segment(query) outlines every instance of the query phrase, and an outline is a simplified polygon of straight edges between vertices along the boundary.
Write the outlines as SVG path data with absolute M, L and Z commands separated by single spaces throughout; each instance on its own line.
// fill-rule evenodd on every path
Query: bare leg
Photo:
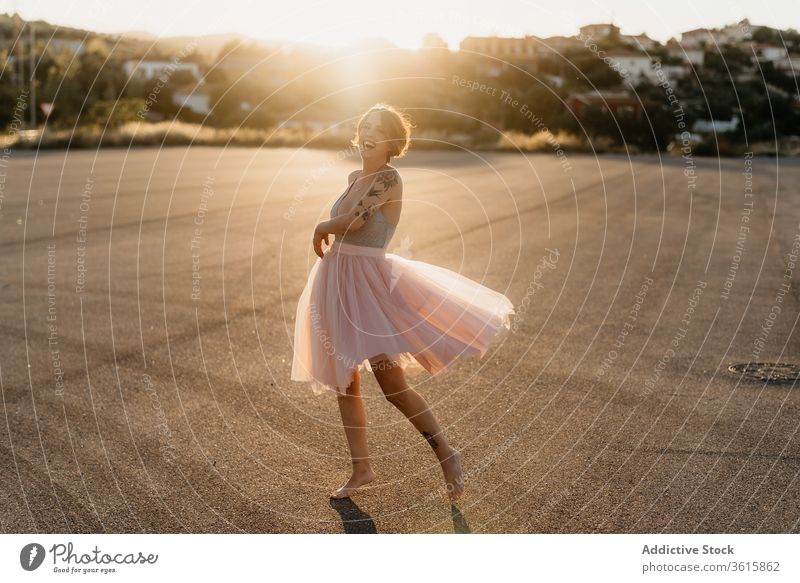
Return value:
M 372 366 L 373 371 L 387 399 L 404 414 L 429 443 L 441 464 L 449 497 L 454 501 L 460 497 L 464 489 L 464 481 L 460 453 L 449 445 L 437 420 L 424 398 L 407 384 L 402 368 L 393 361 L 385 359 Z
M 357 488 L 366 484 L 375 479 L 375 475 L 370 465 L 369 460 L 366 427 L 366 414 L 360 390 L 360 375 L 357 369 L 353 381 L 347 389 L 347 395 L 338 395 L 337 398 L 346 436 L 351 454 L 353 470 L 352 476 L 347 482 L 329 497 L 336 499 L 349 497 Z

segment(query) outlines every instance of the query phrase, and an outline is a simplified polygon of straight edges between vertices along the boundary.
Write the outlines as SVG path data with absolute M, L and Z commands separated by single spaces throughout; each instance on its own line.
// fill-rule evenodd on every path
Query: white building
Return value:
M 174 91 L 172 98 L 173 104 L 198 114 L 207 115 L 211 109 L 211 99 L 208 89 L 203 85 L 199 85 L 194 86 L 190 85 L 179 88 Z
M 790 54 L 785 46 L 750 43 L 749 48 L 753 55 L 752 59 L 754 63 L 760 62 L 762 63 L 767 62 L 771 63 L 777 68 L 793 76 L 797 75 L 800 70 L 800 55 Z
M 574 36 L 567 37 L 565 36 L 551 36 L 553 37 L 542 38 L 537 45 L 537 50 L 540 57 L 551 57 L 556 53 L 563 54 L 567 50 L 583 47 L 584 43 Z
M 754 55 L 753 59 L 760 61 L 768 61 L 774 63 L 783 62 L 789 57 L 787 48 L 785 46 L 761 44 L 757 43 L 750 43 L 750 49 Z
M 632 84 L 636 84 L 644 81 L 656 84 L 660 83 L 665 79 L 670 83 L 674 83 L 688 73 L 688 67 L 684 65 L 661 65 L 660 68 L 663 78 L 648 55 L 632 51 L 618 50 L 611 50 L 602 55 L 611 67 L 618 72 L 621 76 Z
M 126 75 L 130 77 L 136 77 L 145 80 L 152 80 L 164 73 L 170 75 L 177 71 L 189 71 L 198 81 L 202 76 L 198 63 L 193 63 L 166 61 L 148 61 L 128 60 L 123 65 L 123 69 Z
M 610 66 L 620 73 L 621 76 L 633 82 L 637 82 L 647 77 L 651 67 L 651 59 L 645 54 L 633 51 L 623 50 L 608 50 L 601 56 L 608 61 Z
M 659 44 L 656 40 L 650 38 L 645 34 L 643 33 L 638 35 L 623 35 L 620 37 L 623 42 L 637 50 L 650 51 L 657 48 Z
M 713 46 L 714 44 L 714 38 L 710 30 L 706 28 L 701 28 L 683 32 L 681 35 L 681 39 L 680 43 L 684 48 L 701 49 L 706 45 Z
M 759 26 L 752 26 L 747 18 L 737 23 L 728 25 L 721 28 L 715 29 L 700 28 L 684 32 L 681 36 L 681 44 L 687 47 L 697 48 L 706 47 L 712 47 L 716 45 L 731 44 L 736 44 L 741 43 L 752 38 L 752 33 L 762 27 Z
M 701 48 L 694 48 L 690 46 L 685 46 L 673 38 L 667 42 L 666 46 L 669 57 L 680 59 L 695 66 L 702 66 L 704 62 L 704 50 Z

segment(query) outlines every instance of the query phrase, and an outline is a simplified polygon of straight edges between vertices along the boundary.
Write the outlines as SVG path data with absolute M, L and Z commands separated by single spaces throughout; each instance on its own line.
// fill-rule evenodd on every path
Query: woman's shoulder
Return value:
M 400 174 L 397 168 L 387 164 L 386 167 L 385 171 L 387 175 L 395 178 L 399 181 L 401 180 Z
M 402 180 L 399 171 L 395 168 L 387 164 L 385 168 L 379 173 L 378 181 L 383 187 L 384 191 L 393 190 L 399 195 L 402 191 Z
M 384 191 L 392 187 L 397 186 L 402 190 L 402 180 L 399 171 L 394 167 L 386 164 L 384 168 L 377 172 L 376 181 L 384 187 Z M 359 178 L 361 174 L 361 170 L 355 170 L 348 175 L 348 183 L 351 184 Z

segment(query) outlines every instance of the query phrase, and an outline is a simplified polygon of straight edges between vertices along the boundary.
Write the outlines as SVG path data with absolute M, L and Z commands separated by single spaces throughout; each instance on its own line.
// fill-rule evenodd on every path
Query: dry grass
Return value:
M 343 130 L 320 131 L 312 128 L 284 127 L 264 129 L 242 128 L 215 128 L 198 124 L 175 121 L 153 122 L 130 122 L 115 128 L 105 129 L 98 125 L 84 125 L 76 129 L 48 130 L 42 135 L 36 132 L 22 132 L 0 136 L 0 148 L 19 149 L 54 149 L 143 146 L 152 147 L 186 145 L 219 146 L 348 148 L 351 135 Z M 627 146 L 616 144 L 609 138 L 599 137 L 592 140 L 563 131 L 556 132 L 542 131 L 532 134 L 515 131 L 503 132 L 498 139 L 496 132 L 453 133 L 442 130 L 415 131 L 413 149 L 451 149 L 500 150 L 553 153 L 563 152 L 618 153 L 637 154 L 640 150 L 631 144 Z M 796 142 L 779 143 L 779 156 L 800 157 L 800 144 Z M 775 156 L 774 143 L 751 144 L 750 149 L 757 155 Z M 739 155 L 737 147 L 736 152 L 721 151 L 723 155 Z
M 532 134 L 527 134 L 516 131 L 504 132 L 497 142 L 496 147 L 500 149 L 529 151 L 530 152 L 541 152 L 561 150 L 568 151 L 591 151 L 589 144 L 583 139 L 573 134 L 561 131 L 554 134 L 548 131 L 542 131 Z M 604 152 L 607 146 L 599 143 Z M 593 143 L 597 152 L 598 143 Z
M 84 148 L 134 146 L 211 145 L 262 146 L 274 147 L 291 146 L 346 146 L 347 140 L 343 136 L 320 132 L 312 129 L 288 128 L 255 129 L 249 128 L 217 128 L 189 123 L 165 121 L 156 123 L 130 122 L 113 129 L 104 129 L 98 125 L 81 126 L 73 130 L 48 130 L 42 135 L 31 136 L 20 134 L 4 137 L 1 147 L 34 149 L 39 148 Z

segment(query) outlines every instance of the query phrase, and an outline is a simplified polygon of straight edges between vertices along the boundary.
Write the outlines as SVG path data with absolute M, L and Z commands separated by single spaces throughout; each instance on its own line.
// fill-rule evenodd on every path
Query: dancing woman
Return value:
M 297 307 L 291 380 L 310 382 L 315 395 L 329 390 L 336 393 L 352 460 L 351 478 L 330 496 L 334 498 L 348 497 L 357 489 L 375 479 L 368 452 L 365 410 L 361 395 L 360 370 L 367 362 L 386 398 L 406 416 L 432 448 L 441 465 L 449 498 L 456 501 L 465 489 L 460 453 L 448 443 L 439 423 L 423 397 L 406 383 L 405 372 L 427 371 L 438 376 L 466 357 L 481 357 L 509 331 L 513 305 L 506 296 L 447 269 L 385 252 L 401 216 L 403 185 L 398 170 L 390 165 L 391 157 L 403 157 L 410 144 L 411 125 L 406 115 L 386 104 L 377 104 L 360 116 L 353 144 L 359 148 L 363 168 L 350 174 L 348 187 L 333 205 L 329 219 L 315 226 L 312 246 L 319 258 L 312 268 Z M 322 242 L 330 245 L 329 236 L 335 235 L 335 242 L 324 252 Z

